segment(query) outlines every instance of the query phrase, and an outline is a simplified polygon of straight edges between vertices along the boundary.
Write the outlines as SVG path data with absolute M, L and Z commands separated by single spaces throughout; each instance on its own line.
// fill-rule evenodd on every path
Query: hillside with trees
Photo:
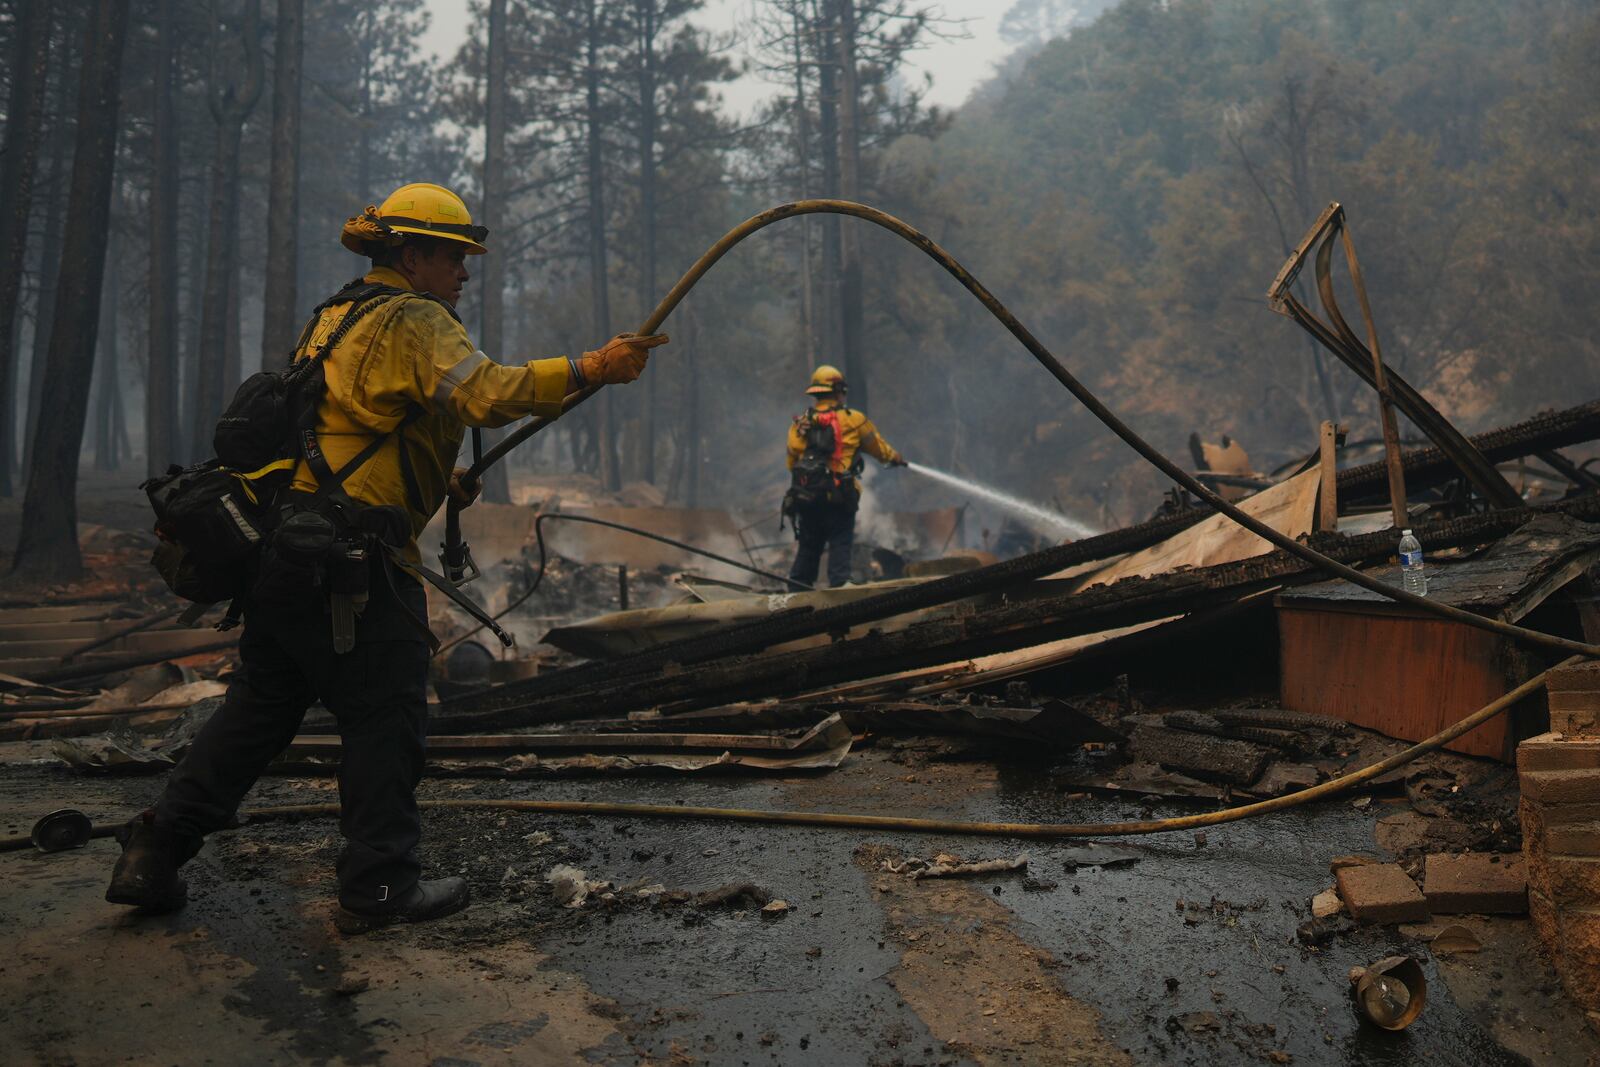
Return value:
M 698 0 L 474 0 L 460 51 L 437 61 L 418 46 L 430 12 L 423 0 L 67 0 L 0 4 L 3 212 L 0 224 L 0 495 L 59 494 L 79 459 L 129 478 L 201 457 L 214 413 L 242 376 L 279 358 L 309 308 L 363 267 L 336 242 L 340 222 L 406 180 L 457 186 L 494 232 L 461 310 L 475 341 L 504 360 L 576 351 L 641 321 L 682 269 L 729 226 L 770 204 L 811 195 L 861 199 L 906 218 L 952 250 L 1076 371 L 1164 449 L 1179 455 L 1190 432 L 1240 438 L 1263 469 L 1310 447 L 1325 417 L 1370 437 L 1377 423 L 1370 393 L 1263 300 L 1285 253 L 1329 199 L 1345 203 L 1389 361 L 1466 430 L 1600 395 L 1590 296 L 1600 275 L 1600 12 L 1583 0 L 1125 0 L 1121 3 L 1019 0 L 1001 26 L 1017 51 L 954 113 L 931 107 L 908 62 L 931 39 L 963 33 L 931 0 L 757 0 L 734 33 L 708 28 Z M 952 282 L 910 248 L 858 223 L 813 218 L 769 230 L 721 263 L 666 325 L 674 339 L 637 389 L 611 391 L 516 455 L 508 479 L 576 470 L 610 487 L 649 481 L 674 504 L 775 508 L 782 484 L 781 437 L 815 361 L 843 365 L 859 402 L 908 456 L 1059 505 L 1101 525 L 1143 518 L 1166 488 L 1080 409 Z M 739 76 L 763 78 L 773 91 L 756 114 L 735 114 L 723 94 Z M 887 504 L 942 503 L 929 486 L 901 477 L 881 480 Z M 55 507 L 48 539 L 69 529 L 70 509 Z

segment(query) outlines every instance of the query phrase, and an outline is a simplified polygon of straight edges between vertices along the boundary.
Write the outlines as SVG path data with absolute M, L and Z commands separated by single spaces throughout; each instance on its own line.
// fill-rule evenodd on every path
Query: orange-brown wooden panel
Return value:
M 1348 608 L 1325 610 L 1279 605 L 1281 700 L 1285 708 L 1327 715 L 1401 739 L 1421 741 L 1501 696 L 1509 690 L 1498 653 L 1499 638 L 1472 627 L 1435 619 L 1353 611 Z M 1506 717 L 1501 715 L 1449 744 L 1453 751 L 1505 760 L 1511 758 Z

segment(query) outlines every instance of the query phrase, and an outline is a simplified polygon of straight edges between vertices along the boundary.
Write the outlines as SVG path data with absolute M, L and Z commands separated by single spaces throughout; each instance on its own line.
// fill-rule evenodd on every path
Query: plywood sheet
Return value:
M 1273 545 L 1243 528 L 1222 514 L 1214 515 L 1160 543 L 1134 553 L 1078 581 L 1077 589 L 1109 584 L 1127 577 L 1165 574 L 1184 567 L 1200 567 L 1232 562 L 1271 552 Z M 1299 538 L 1312 531 L 1321 471 L 1314 468 L 1241 501 L 1238 507 L 1288 536 Z
M 1341 610 L 1280 604 L 1278 614 L 1281 656 L 1281 702 L 1285 708 L 1331 716 L 1402 740 L 1421 741 L 1505 694 L 1512 686 L 1502 671 L 1501 639 L 1474 627 L 1425 617 L 1358 611 L 1345 604 Z M 1507 716 L 1502 715 L 1462 736 L 1447 747 L 1460 753 L 1508 760 L 1511 753 Z

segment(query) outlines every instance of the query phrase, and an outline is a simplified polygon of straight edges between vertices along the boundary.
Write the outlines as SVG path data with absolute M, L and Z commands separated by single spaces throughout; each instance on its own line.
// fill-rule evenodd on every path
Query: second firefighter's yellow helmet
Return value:
M 411 183 L 397 189 L 378 207 L 369 209 L 365 216 L 350 221 L 370 223 L 385 236 L 411 234 L 453 241 L 467 245 L 467 254 L 485 254 L 487 250 L 482 243 L 487 236 L 487 228 L 473 223 L 464 201 L 451 190 L 432 183 Z M 353 251 L 366 255 L 363 238 L 369 235 L 352 233 L 348 225 L 341 241 Z
M 808 395 L 825 395 L 843 391 L 847 388 L 843 373 L 837 368 L 831 365 L 824 364 L 816 368 L 811 377 L 808 387 L 805 391 Z

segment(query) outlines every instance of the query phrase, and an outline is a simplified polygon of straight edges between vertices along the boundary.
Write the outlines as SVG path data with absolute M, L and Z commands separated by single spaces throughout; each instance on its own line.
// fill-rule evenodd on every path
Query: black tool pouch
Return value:
M 162 543 L 151 561 L 175 594 L 198 603 L 211 603 L 235 597 L 248 587 L 259 550 L 270 527 L 271 501 L 277 482 L 287 477 L 276 471 L 255 481 L 236 470 L 212 461 L 188 468 L 171 467 L 166 474 L 142 483 L 157 517 L 156 532 Z
M 297 510 L 293 504 L 284 506 L 276 528 L 264 548 L 258 573 L 250 592 L 250 606 L 275 613 L 306 612 L 320 603 L 328 588 L 328 569 L 339 535 L 334 523 L 314 510 Z

